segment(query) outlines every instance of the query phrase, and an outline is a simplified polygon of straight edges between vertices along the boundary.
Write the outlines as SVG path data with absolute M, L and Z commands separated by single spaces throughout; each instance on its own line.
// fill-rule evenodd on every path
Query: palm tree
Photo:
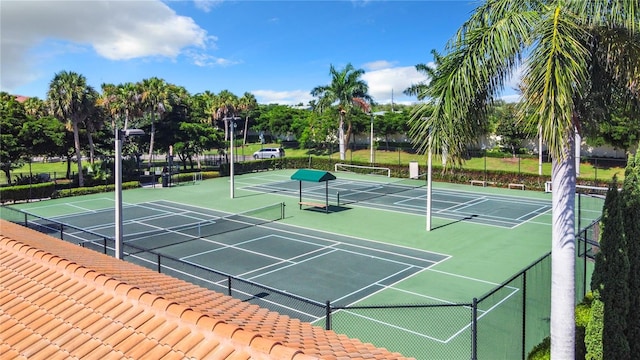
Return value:
M 155 77 L 143 80 L 138 85 L 141 96 L 140 101 L 145 113 L 151 117 L 151 131 L 149 151 L 149 167 L 152 167 L 152 159 L 155 136 L 155 126 L 156 116 L 161 119 L 169 110 L 170 86 L 162 79 Z
M 213 104 L 213 108 L 215 111 L 213 114 L 213 118 L 216 122 L 222 120 L 224 125 L 225 141 L 229 140 L 229 124 L 228 122 L 230 117 L 236 117 L 238 110 L 238 104 L 239 100 L 237 96 L 228 90 L 223 90 L 218 94 L 216 96 Z M 233 138 L 231 141 L 233 142 Z
M 239 100 L 239 110 L 245 112 L 245 117 L 243 145 L 246 145 L 247 136 L 249 119 L 249 113 L 258 106 L 257 101 L 254 95 L 246 91 Z
M 215 115 L 216 111 L 215 107 L 217 103 L 217 98 L 215 94 L 208 90 L 203 93 L 195 95 L 200 98 L 203 102 L 204 112 L 208 117 L 205 119 L 207 124 L 212 125 L 210 126 L 215 126 Z
M 435 65 L 431 66 L 422 63 L 415 65 L 416 70 L 426 76 L 428 78 L 424 81 L 416 84 L 413 84 L 403 91 L 404 95 L 415 96 L 420 100 L 425 100 L 429 83 L 430 80 L 435 77 L 437 67 L 441 61 L 442 55 L 438 53 L 434 48 L 431 51 L 432 57 L 433 55 Z
M 89 160 L 91 164 L 94 164 L 94 160 L 95 146 L 93 140 L 93 134 L 103 126 L 104 120 L 101 116 L 101 114 L 96 111 L 96 103 L 99 98 L 99 94 L 91 87 L 87 94 L 88 99 L 87 104 L 87 115 L 83 122 L 86 128 L 87 136 L 89 147 Z
M 142 114 L 141 104 L 142 96 L 136 84 L 129 82 L 118 85 L 117 98 L 120 107 L 124 112 L 124 123 L 122 127 L 125 130 L 129 128 L 132 120 L 136 117 L 140 117 Z
M 467 144 L 472 143 L 486 120 L 487 107 L 500 91 L 515 69 L 522 65 L 526 70 L 521 84 L 523 101 L 520 117 L 533 127 L 540 127 L 553 159 L 552 170 L 553 193 L 552 208 L 552 256 L 551 357 L 555 359 L 573 359 L 575 354 L 574 289 L 575 240 L 574 217 L 574 201 L 576 178 L 576 165 L 574 160 L 575 132 L 581 130 L 581 123 L 594 120 L 588 107 L 596 92 L 623 94 L 628 98 L 637 97 L 640 48 L 638 34 L 640 6 L 637 0 L 583 1 L 559 0 L 488 0 L 477 8 L 452 39 L 423 97 L 429 100 L 417 108 L 412 117 L 412 136 L 423 152 L 432 144 L 435 150 L 446 147 L 450 157 L 461 162 Z M 602 85 L 596 74 L 606 74 L 612 81 Z
M 346 152 L 345 145 L 351 136 L 352 126 L 349 115 L 354 107 L 359 108 L 367 113 L 373 100 L 368 94 L 368 86 L 360 77 L 364 74 L 364 70 L 360 69 L 356 69 L 349 63 L 340 71 L 336 70 L 332 64 L 330 67 L 330 74 L 332 79 L 329 85 L 315 87 L 311 92 L 312 96 L 319 97 L 318 106 L 319 111 L 321 111 L 338 101 L 339 118 L 338 137 L 340 152 L 340 159 L 344 161 Z M 348 126 L 346 134 L 343 127 L 346 119 Z
M 50 83 L 47 95 L 47 100 L 50 110 L 55 117 L 64 122 L 73 129 L 73 134 L 75 151 L 78 167 L 78 178 L 79 186 L 84 186 L 84 181 L 82 171 L 82 157 L 80 149 L 79 130 L 79 124 L 85 121 L 88 116 L 93 105 L 94 97 L 91 95 L 96 92 L 88 85 L 84 76 L 73 72 L 62 71 L 54 75 L 53 79 Z
M 30 97 L 25 100 L 23 104 L 25 111 L 27 115 L 33 117 L 34 119 L 38 119 L 46 115 L 47 111 L 45 102 L 37 97 Z

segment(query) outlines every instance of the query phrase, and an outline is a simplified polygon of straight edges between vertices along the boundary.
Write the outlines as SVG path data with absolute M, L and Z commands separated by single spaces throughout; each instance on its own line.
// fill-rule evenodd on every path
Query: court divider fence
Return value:
M 466 303 L 446 303 L 435 301 L 430 304 L 377 304 L 335 305 L 328 301 L 324 303 L 302 297 L 150 250 L 124 243 L 125 260 L 154 270 L 277 312 L 332 330 L 417 359 L 445 358 L 450 359 L 525 359 L 529 351 L 549 334 L 551 295 L 551 253 L 545 255 L 491 291 Z M 1 218 L 105 254 L 114 255 L 114 239 L 89 231 L 21 211 L 4 205 L 0 210 Z M 580 302 L 587 292 L 593 266 L 593 257 L 598 250 L 599 218 L 577 233 L 576 240 L 576 302 Z

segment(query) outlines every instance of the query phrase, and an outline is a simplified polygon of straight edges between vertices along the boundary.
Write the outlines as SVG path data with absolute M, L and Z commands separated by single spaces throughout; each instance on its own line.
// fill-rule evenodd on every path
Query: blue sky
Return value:
M 366 71 L 363 78 L 369 85 L 371 94 L 377 103 L 390 103 L 392 96 L 396 103 L 413 103 L 416 99 L 402 94 L 405 87 L 425 79 L 413 69 L 417 63 L 432 63 L 431 48 L 442 52 L 446 43 L 479 3 L 471 0 L 411 1 L 376 0 L 332 1 L 253 1 L 237 0 L 203 1 L 157 1 L 153 0 L 121 1 L 80 0 L 64 1 L 1 0 L 1 53 L 0 90 L 19 95 L 45 97 L 49 82 L 57 72 L 64 70 L 82 73 L 98 91 L 102 83 L 136 82 L 155 75 L 184 88 L 193 94 L 207 90 L 217 92 L 226 89 L 240 96 L 245 92 L 253 92 L 259 103 L 304 104 L 313 99 L 309 93 L 313 87 L 330 83 L 329 68 L 331 64 L 340 69 L 348 63 Z

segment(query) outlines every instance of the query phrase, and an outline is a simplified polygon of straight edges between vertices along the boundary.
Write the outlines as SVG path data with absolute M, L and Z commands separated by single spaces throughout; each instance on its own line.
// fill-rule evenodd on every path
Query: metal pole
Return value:
M 428 154 L 427 169 L 427 205 L 426 210 L 427 208 L 426 221 L 426 230 L 431 232 L 432 227 L 431 223 L 432 213 L 432 159 L 431 138 L 431 134 L 429 134 Z
M 373 164 L 374 162 L 374 116 L 372 112 L 371 115 L 370 134 L 370 163 Z
M 120 130 L 116 129 L 115 150 L 115 159 L 114 163 L 115 171 L 115 200 L 116 204 L 115 213 L 115 256 L 118 260 L 123 258 L 123 251 L 122 246 L 123 242 L 122 231 L 123 227 L 122 214 L 122 177 L 121 160 L 122 142 Z
M 230 198 L 234 199 L 234 149 L 233 151 L 234 145 L 234 128 L 235 122 L 234 124 L 235 119 L 231 117 L 230 128 L 230 136 L 231 140 L 230 149 L 231 154 L 230 155 L 231 162 L 230 167 Z
M 538 170 L 539 176 L 542 176 L 542 132 L 542 128 L 543 127 L 539 126 L 539 139 L 538 150 L 539 154 L 538 159 Z

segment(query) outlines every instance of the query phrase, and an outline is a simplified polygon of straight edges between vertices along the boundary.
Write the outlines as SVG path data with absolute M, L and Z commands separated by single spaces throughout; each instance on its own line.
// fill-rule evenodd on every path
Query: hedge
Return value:
M 56 184 L 53 182 L 45 182 L 47 183 L 42 183 L 27 185 L 19 185 L 0 188 L 0 201 L 3 203 L 11 201 L 12 202 L 23 201 L 31 199 L 51 198 L 56 189 Z

